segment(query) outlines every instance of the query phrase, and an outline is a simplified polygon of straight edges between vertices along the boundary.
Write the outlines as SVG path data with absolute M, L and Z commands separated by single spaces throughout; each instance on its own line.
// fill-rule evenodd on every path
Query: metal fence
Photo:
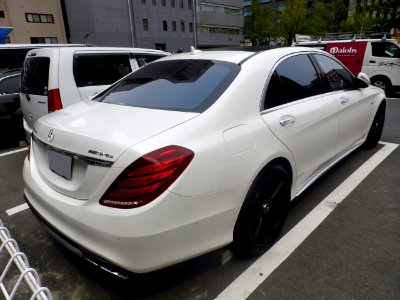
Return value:
M 42 287 L 38 273 L 35 269 L 30 267 L 27 257 L 24 253 L 20 251 L 16 240 L 11 237 L 9 231 L 6 227 L 5 228 L 0 218 L 0 240 L 1 244 L 0 249 L 0 287 L 1 291 L 7 300 L 12 299 L 16 297 L 24 299 L 39 300 L 53 300 L 50 290 L 46 287 Z

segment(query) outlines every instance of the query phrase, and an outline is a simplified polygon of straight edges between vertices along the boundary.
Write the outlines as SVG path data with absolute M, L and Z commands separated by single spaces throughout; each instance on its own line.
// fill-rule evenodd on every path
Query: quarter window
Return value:
M 332 91 L 344 90 L 353 89 L 353 76 L 340 64 L 331 58 L 324 55 L 314 55 L 320 67 L 324 73 L 328 81 L 330 87 Z
M 324 92 L 323 84 L 316 71 L 310 59 L 307 55 L 298 55 L 286 59 L 277 66 L 268 86 L 264 103 L 264 108 L 266 109 L 301 99 L 313 96 Z

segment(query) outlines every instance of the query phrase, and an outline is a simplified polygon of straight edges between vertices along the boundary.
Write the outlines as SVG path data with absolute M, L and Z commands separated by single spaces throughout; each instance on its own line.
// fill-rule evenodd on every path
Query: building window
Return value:
M 189 22 L 189 32 L 193 32 L 193 23 L 191 22 Z
M 241 28 L 233 27 L 225 27 L 209 25 L 202 25 L 197 27 L 197 31 L 200 33 L 212 33 L 223 34 L 238 35 L 242 34 L 242 32 Z
M 146 4 L 146 0 L 141 0 L 142 5 L 143 4 Z
M 143 19 L 142 21 L 143 27 L 143 31 L 149 31 L 149 24 L 148 19 Z
M 188 9 L 191 10 L 192 8 L 192 0 L 188 0 Z
M 167 26 L 167 22 L 165 19 L 163 22 L 163 30 L 166 31 L 168 30 Z
M 199 12 L 200 11 L 211 12 L 220 14 L 233 15 L 241 15 L 243 14 L 243 10 L 239 8 L 233 7 L 224 6 L 220 5 L 217 5 L 201 2 L 198 5 Z
M 58 43 L 58 39 L 55 37 L 31 37 L 30 40 L 32 44 L 56 44 Z
M 5 18 L 5 16 L 4 11 L 0 10 L 0 18 Z
M 182 8 L 183 10 L 184 6 L 184 0 L 180 0 L 180 8 Z
M 184 21 L 181 21 L 181 31 L 184 32 L 185 30 L 185 25 Z
M 152 0 L 152 4 L 154 5 L 158 4 L 156 2 L 156 0 Z
M 171 7 L 175 7 L 175 0 L 171 0 Z
M 166 51 L 166 44 L 164 43 L 155 43 L 155 49 L 160 50 Z
M 43 14 L 29 13 L 25 13 L 26 19 L 27 22 L 40 23 L 54 23 L 54 18 L 52 14 Z
M 177 31 L 177 25 L 176 21 L 172 21 L 172 29 L 173 31 Z
M 166 6 L 166 0 L 162 0 L 162 6 Z

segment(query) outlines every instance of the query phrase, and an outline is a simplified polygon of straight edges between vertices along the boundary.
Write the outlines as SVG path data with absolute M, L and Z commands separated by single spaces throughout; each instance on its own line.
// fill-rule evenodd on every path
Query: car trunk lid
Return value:
M 193 113 L 148 109 L 109 104 L 90 101 L 86 101 L 49 115 L 37 122 L 34 129 L 34 137 L 32 141 L 32 149 L 38 171 L 43 180 L 54 190 L 70 197 L 84 200 L 89 198 L 112 168 L 113 164 L 121 154 L 136 144 L 195 117 L 198 113 Z

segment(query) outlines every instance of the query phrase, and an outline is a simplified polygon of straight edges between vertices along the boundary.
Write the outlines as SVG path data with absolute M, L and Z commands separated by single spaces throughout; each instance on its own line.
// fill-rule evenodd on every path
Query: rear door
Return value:
M 335 156 L 335 149 L 338 129 L 337 118 L 338 106 L 333 97 L 328 93 L 315 67 L 307 54 L 303 54 L 290 57 L 279 63 L 274 72 L 268 85 L 264 102 L 264 110 L 262 114 L 263 119 L 277 137 L 291 152 L 296 162 L 297 176 L 296 186 L 300 188 L 306 184 L 314 174 L 323 169 L 326 164 Z
M 50 58 L 43 56 L 34 56 L 25 58 L 21 76 L 21 92 L 20 96 L 21 100 L 21 107 L 23 114 L 24 121 L 28 127 L 27 129 L 31 132 L 35 121 L 48 113 L 48 103 L 47 105 L 48 94 Z

